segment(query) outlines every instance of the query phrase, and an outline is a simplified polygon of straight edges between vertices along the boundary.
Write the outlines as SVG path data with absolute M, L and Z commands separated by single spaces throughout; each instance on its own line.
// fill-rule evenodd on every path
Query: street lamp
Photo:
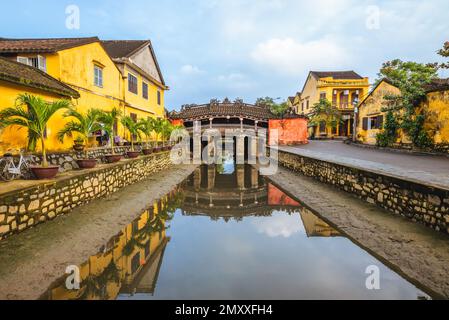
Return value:
M 357 142 L 357 137 L 356 133 L 357 129 L 357 124 L 359 108 L 358 103 L 359 105 L 359 99 L 357 98 L 355 98 L 353 102 L 354 108 L 354 113 L 353 130 L 353 142 Z

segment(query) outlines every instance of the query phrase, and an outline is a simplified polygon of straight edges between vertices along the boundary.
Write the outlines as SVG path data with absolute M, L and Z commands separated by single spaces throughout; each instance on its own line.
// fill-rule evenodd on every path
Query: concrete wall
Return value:
M 403 180 L 393 177 L 320 160 L 280 151 L 279 156 L 280 164 L 295 171 L 350 193 L 370 203 L 383 208 L 391 212 L 405 217 L 411 220 L 425 225 L 438 231 L 449 234 L 449 190 Z
M 145 156 L 135 160 L 128 160 L 112 165 L 106 165 L 100 168 L 59 177 L 52 183 L 45 182 L 37 183 L 35 186 L 0 195 L 0 240 L 16 233 L 53 219 L 58 216 L 69 213 L 72 209 L 86 204 L 95 199 L 104 197 L 116 192 L 122 188 L 142 180 L 154 173 L 167 168 L 171 166 L 170 152 L 163 152 L 153 155 Z

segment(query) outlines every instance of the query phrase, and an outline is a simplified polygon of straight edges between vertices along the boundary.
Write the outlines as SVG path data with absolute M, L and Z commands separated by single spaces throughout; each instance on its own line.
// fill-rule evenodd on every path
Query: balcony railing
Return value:
M 350 109 L 354 109 L 354 105 L 353 104 L 348 102 L 349 103 L 341 103 L 337 104 L 335 103 L 331 104 L 334 105 L 332 106 L 338 109 L 348 110 Z

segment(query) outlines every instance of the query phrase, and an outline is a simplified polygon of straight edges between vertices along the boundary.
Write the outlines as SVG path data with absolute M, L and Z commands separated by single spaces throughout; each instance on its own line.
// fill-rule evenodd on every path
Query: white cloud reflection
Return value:
M 279 213 L 261 220 L 261 219 L 256 220 L 252 223 L 256 226 L 255 227 L 258 232 L 267 236 L 271 238 L 279 238 L 277 237 L 289 238 L 294 235 L 299 233 L 300 234 L 305 235 L 305 230 L 303 226 L 299 214 L 288 215 L 287 213 Z

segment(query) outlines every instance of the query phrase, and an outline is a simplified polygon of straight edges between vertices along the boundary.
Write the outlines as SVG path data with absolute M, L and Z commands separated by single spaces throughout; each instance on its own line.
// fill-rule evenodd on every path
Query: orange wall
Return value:
M 308 144 L 308 135 L 307 131 L 308 121 L 303 118 L 295 118 L 293 119 L 271 120 L 269 122 L 269 144 L 274 146 L 274 142 L 272 130 L 278 130 L 279 145 L 304 144 Z
M 300 203 L 299 203 L 291 198 L 275 186 L 269 182 L 268 187 L 268 204 L 272 206 L 280 205 L 287 206 L 301 206 Z
M 177 126 L 183 126 L 184 124 L 183 120 L 172 120 L 171 123 L 172 121 L 172 125 Z

